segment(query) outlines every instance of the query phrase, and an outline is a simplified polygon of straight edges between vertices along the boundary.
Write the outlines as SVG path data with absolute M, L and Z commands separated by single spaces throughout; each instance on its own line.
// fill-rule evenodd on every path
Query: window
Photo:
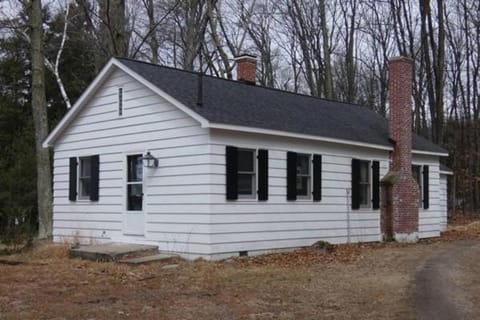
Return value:
M 419 187 L 419 208 L 428 209 L 429 207 L 429 165 L 420 166 L 422 165 L 412 165 L 412 174 Z
M 99 155 L 92 155 L 94 156 L 82 157 L 73 157 L 69 158 L 69 200 L 71 201 L 82 200 L 99 201 Z
M 374 211 L 380 208 L 380 161 L 373 161 L 352 159 L 352 174 L 351 181 L 352 185 L 351 190 L 351 209 L 356 210 L 362 208 L 372 208 Z
M 322 195 L 321 189 L 322 187 L 322 156 L 317 154 L 313 154 L 313 162 L 312 159 L 312 155 L 308 154 L 299 154 L 295 152 L 287 151 L 287 200 L 292 201 L 297 200 L 297 198 L 304 199 L 311 199 L 313 193 L 313 201 L 321 201 Z
M 127 210 L 132 211 L 141 211 L 143 206 L 143 165 L 142 154 L 132 155 L 127 156 Z
M 79 199 L 87 199 L 90 197 L 91 189 L 91 158 L 89 157 L 81 157 L 83 158 L 79 158 L 79 182 L 78 180 L 79 188 Z
M 311 172 L 310 159 L 310 155 L 306 154 L 297 154 L 296 167 L 296 194 L 298 198 L 309 199 L 311 194 Z
M 370 162 L 368 161 L 360 161 L 360 175 L 359 186 L 360 190 L 359 195 L 359 201 L 360 207 L 369 207 L 370 205 L 370 169 L 369 171 L 370 166 Z
M 121 88 L 118 88 L 118 115 L 121 116 L 123 115 L 123 88 L 119 87 Z
M 238 181 L 237 179 L 238 195 L 241 197 L 255 197 L 255 191 L 256 187 L 255 182 L 255 150 L 239 149 L 238 152 Z
M 419 207 L 423 206 L 422 205 L 422 193 L 423 188 L 422 177 L 422 166 L 418 165 L 412 165 L 412 174 L 414 179 L 417 183 L 418 185 L 418 191 Z
M 255 149 L 240 149 L 234 146 L 226 146 L 225 158 L 226 168 L 226 200 L 236 200 L 239 198 L 256 198 L 257 193 L 259 201 L 268 201 L 268 150 L 262 149 L 258 149 L 258 153 Z

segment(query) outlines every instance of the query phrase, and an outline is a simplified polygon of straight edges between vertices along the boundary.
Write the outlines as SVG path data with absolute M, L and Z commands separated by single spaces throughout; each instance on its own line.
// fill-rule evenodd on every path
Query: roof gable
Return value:
M 44 141 L 42 145 L 45 148 L 52 146 L 59 137 L 68 127 L 83 108 L 97 92 L 102 85 L 107 80 L 114 70 L 119 69 L 125 72 L 163 98 L 199 122 L 204 127 L 208 122 L 206 119 L 188 108 L 171 96 L 166 93 L 156 86 L 128 68 L 123 64 L 119 62 L 117 58 L 111 58 L 92 82 L 82 94 L 76 102 L 59 123 L 50 133 Z

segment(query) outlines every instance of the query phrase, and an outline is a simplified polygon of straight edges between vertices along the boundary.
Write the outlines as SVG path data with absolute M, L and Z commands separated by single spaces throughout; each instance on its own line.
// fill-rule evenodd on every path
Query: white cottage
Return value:
M 254 85 L 255 61 L 250 55 L 237 58 L 238 82 L 122 58 L 111 59 L 69 112 L 44 142 L 44 146 L 54 149 L 54 240 L 59 242 L 77 239 L 83 242 L 126 242 L 158 245 L 161 251 L 177 253 L 189 258 L 201 257 L 212 259 L 247 253 L 251 254 L 310 245 L 320 239 L 335 243 L 383 240 L 380 181 L 389 171 L 391 154 L 395 153 L 396 143 L 389 138 L 388 120 L 364 107 Z M 441 170 L 439 159 L 448 155 L 444 149 L 414 134 L 413 139 L 413 159 L 409 166 L 420 186 L 416 229 L 407 232 L 417 238 L 438 236 L 446 226 L 446 169 Z

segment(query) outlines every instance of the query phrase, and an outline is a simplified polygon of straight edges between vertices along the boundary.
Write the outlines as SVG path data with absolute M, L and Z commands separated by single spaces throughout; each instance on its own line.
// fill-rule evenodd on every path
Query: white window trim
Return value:
M 368 187 L 367 204 L 364 204 L 360 203 L 359 206 L 360 209 L 371 209 L 372 207 L 372 186 L 373 188 L 372 177 L 372 168 L 373 160 L 369 160 L 359 159 L 361 167 L 361 163 L 367 163 L 367 167 L 368 171 L 367 175 L 368 177 Z M 360 188 L 360 190 L 362 184 L 359 180 Z
M 81 173 L 81 160 L 84 159 L 88 159 L 90 162 L 90 167 L 91 165 L 91 156 L 80 156 L 76 158 L 77 160 L 77 200 L 80 201 L 85 202 L 89 202 L 90 200 L 90 194 L 86 195 L 82 195 L 82 189 L 81 178 L 82 180 Z M 91 173 L 88 177 L 90 180 L 90 188 L 91 186 Z M 90 192 L 91 194 L 91 189 Z
M 419 168 L 419 179 L 418 183 L 419 191 L 418 197 L 419 195 L 418 203 L 418 207 L 420 210 L 424 210 L 423 205 L 423 190 L 424 186 L 423 175 L 424 166 L 426 166 L 422 164 L 412 163 L 412 167 L 414 166 Z M 413 176 L 414 180 L 416 179 Z
M 308 165 L 309 173 L 308 177 L 309 179 L 307 187 L 308 187 L 307 194 L 308 195 L 300 195 L 296 194 L 297 197 L 297 201 L 308 201 L 312 200 L 313 184 L 313 165 L 312 161 L 313 155 L 309 153 L 297 153 L 297 161 L 299 156 L 307 156 L 308 158 Z M 307 176 L 305 175 L 300 175 L 296 174 L 297 178 L 300 176 Z
M 137 181 L 129 182 L 128 179 L 128 157 L 131 156 L 139 155 L 143 156 L 144 152 L 133 152 L 129 153 L 125 153 L 124 156 L 125 165 L 124 184 L 124 195 L 125 199 L 124 204 L 124 210 L 127 212 L 144 212 L 145 210 L 146 199 L 145 198 L 145 167 L 142 168 L 142 179 L 141 181 Z M 128 207 L 128 185 L 132 185 L 134 184 L 141 184 L 142 186 L 142 210 L 129 210 Z M 143 167 L 143 162 L 142 165 Z
M 247 148 L 242 148 L 238 147 L 237 152 L 244 151 L 249 151 L 253 153 L 253 176 L 252 194 L 240 194 L 238 191 L 238 199 L 241 200 L 256 200 L 257 198 L 258 182 L 258 174 L 257 169 L 258 171 L 257 158 L 257 153 L 258 155 L 257 149 Z M 237 189 L 238 187 L 238 175 L 243 174 L 252 174 L 251 172 L 247 172 L 241 171 L 237 169 Z

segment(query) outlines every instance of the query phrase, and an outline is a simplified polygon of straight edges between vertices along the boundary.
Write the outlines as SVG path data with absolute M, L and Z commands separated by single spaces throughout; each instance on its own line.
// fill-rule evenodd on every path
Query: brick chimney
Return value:
M 256 80 L 256 57 L 252 55 L 244 54 L 236 57 L 235 56 L 235 60 L 237 64 L 237 80 L 245 82 L 251 84 L 255 84 Z
M 405 57 L 397 57 L 389 59 L 389 104 L 390 108 L 389 123 L 389 137 L 394 143 L 394 149 L 390 156 L 390 171 L 382 180 L 382 213 L 381 226 L 383 235 L 401 242 L 413 242 L 418 240 L 418 221 L 419 217 L 418 200 L 418 186 L 412 175 L 411 167 L 412 157 L 412 91 L 413 61 Z

